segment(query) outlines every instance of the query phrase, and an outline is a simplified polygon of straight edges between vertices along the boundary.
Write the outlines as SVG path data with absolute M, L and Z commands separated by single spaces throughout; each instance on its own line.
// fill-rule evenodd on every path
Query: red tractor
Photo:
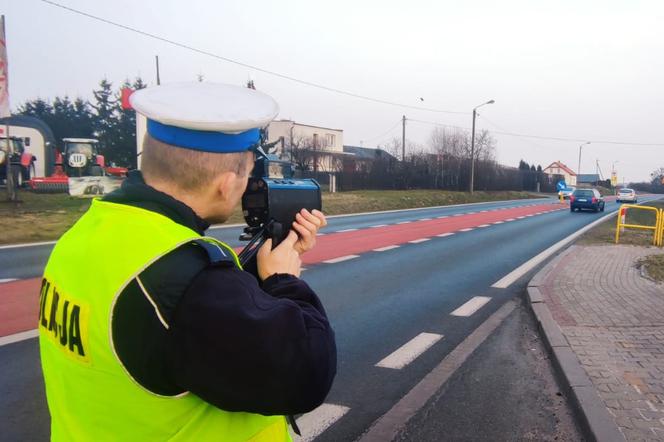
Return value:
M 30 153 L 25 151 L 24 143 L 22 138 L 10 136 L 9 140 L 11 144 L 9 160 L 10 162 L 10 172 L 12 175 L 14 184 L 17 188 L 25 186 L 34 174 L 35 168 L 34 164 L 36 157 Z M 3 136 L 0 140 L 0 181 L 6 180 L 7 176 L 7 138 Z
M 104 156 L 99 153 L 99 143 L 97 139 L 77 138 L 64 138 L 63 143 L 63 152 L 55 150 L 55 172 L 51 176 L 43 178 L 37 178 L 30 181 L 30 187 L 39 192 L 68 192 L 68 178 L 109 175 L 122 177 L 127 175 L 127 168 L 106 166 Z

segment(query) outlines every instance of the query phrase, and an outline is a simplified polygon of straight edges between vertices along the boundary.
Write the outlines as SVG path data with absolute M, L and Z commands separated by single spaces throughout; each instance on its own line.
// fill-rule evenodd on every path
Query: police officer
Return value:
M 225 222 L 239 203 L 255 160 L 251 149 L 259 142 L 261 130 L 277 115 L 278 107 L 270 97 L 247 88 L 207 83 L 161 85 L 136 92 L 132 97 L 133 108 L 147 117 L 147 132 L 143 144 L 141 172 L 132 172 L 119 190 L 93 202 L 88 212 L 57 242 L 46 267 L 40 295 L 40 350 L 51 421 L 52 440 L 289 441 L 285 416 L 307 412 L 324 402 L 336 372 L 335 337 L 320 301 L 311 288 L 300 278 L 300 255 L 313 247 L 317 230 L 327 224 L 321 212 L 300 211 L 287 238 L 273 250 L 269 241 L 258 251 L 256 262 L 244 271 L 231 247 L 203 234 L 211 223 Z

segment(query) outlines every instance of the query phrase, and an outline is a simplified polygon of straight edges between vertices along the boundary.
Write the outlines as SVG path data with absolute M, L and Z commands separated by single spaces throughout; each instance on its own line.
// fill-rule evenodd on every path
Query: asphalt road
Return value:
M 387 412 L 445 357 L 506 302 L 521 296 L 529 273 L 506 288 L 492 288 L 493 284 L 540 252 L 618 207 L 616 203 L 608 202 L 605 213 L 571 213 L 550 199 L 492 203 L 332 218 L 320 239 L 318 249 L 310 253 L 303 276 L 321 297 L 336 331 L 339 350 L 338 376 L 324 407 L 299 419 L 306 435 L 320 434 L 319 441 L 355 440 Z M 48 415 L 44 404 L 36 348 L 36 339 L 0 346 L 0 419 L 3 429 L 0 438 L 39 440 L 47 438 Z M 0 249 L 1 278 L 27 278 L 40 275 L 50 246 L 28 248 Z M 412 422 L 430 422 L 432 432 L 409 426 L 404 434 L 422 435 L 410 440 L 440 440 L 441 432 L 449 425 L 466 440 L 484 438 L 470 426 L 462 433 L 454 414 L 448 411 L 427 412 L 434 420 L 423 419 L 419 413 Z M 495 346 L 484 345 L 450 382 L 449 392 L 469 388 L 468 398 L 480 400 L 487 385 L 474 387 L 467 376 L 482 369 L 481 353 L 488 362 L 497 357 Z M 480 409 L 486 419 L 501 420 L 518 401 L 519 391 L 503 387 L 503 394 L 486 395 L 495 404 Z M 504 346 L 504 351 L 521 362 L 513 364 L 495 364 L 498 378 L 501 371 L 512 380 L 533 375 L 531 364 L 519 357 L 522 348 Z M 236 245 L 240 228 L 211 229 L 212 235 Z M 549 419 L 532 419 L 535 432 L 552 432 Z M 399 350 L 409 342 L 418 349 Z M 555 402 L 556 397 L 540 399 L 546 404 Z M 501 430 L 496 429 L 496 440 L 503 440 Z M 553 391 L 552 387 L 541 391 L 545 395 Z

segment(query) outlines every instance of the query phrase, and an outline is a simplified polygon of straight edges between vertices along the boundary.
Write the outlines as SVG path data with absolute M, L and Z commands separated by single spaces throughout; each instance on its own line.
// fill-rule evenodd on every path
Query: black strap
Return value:
M 220 245 L 202 239 L 198 239 L 193 241 L 193 243 L 203 248 L 206 252 L 208 256 L 210 261 L 210 265 L 232 266 L 236 266 L 235 260 L 230 251 Z
M 288 415 L 287 418 L 288 422 L 295 433 L 299 436 L 301 436 L 301 433 L 299 428 L 297 424 L 293 415 Z

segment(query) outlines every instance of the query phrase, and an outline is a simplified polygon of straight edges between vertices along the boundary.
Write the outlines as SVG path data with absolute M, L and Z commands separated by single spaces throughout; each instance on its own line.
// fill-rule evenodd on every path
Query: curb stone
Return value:
M 573 406 L 580 418 L 583 434 L 591 441 L 611 442 L 616 441 L 624 442 L 625 438 L 612 418 L 595 388 L 552 315 L 545 301 L 539 288 L 543 284 L 547 277 L 567 255 L 574 253 L 576 246 L 571 246 L 557 256 L 542 268 L 530 281 L 527 288 L 528 305 L 533 313 L 540 329 L 559 379 L 567 396 L 571 398 Z

